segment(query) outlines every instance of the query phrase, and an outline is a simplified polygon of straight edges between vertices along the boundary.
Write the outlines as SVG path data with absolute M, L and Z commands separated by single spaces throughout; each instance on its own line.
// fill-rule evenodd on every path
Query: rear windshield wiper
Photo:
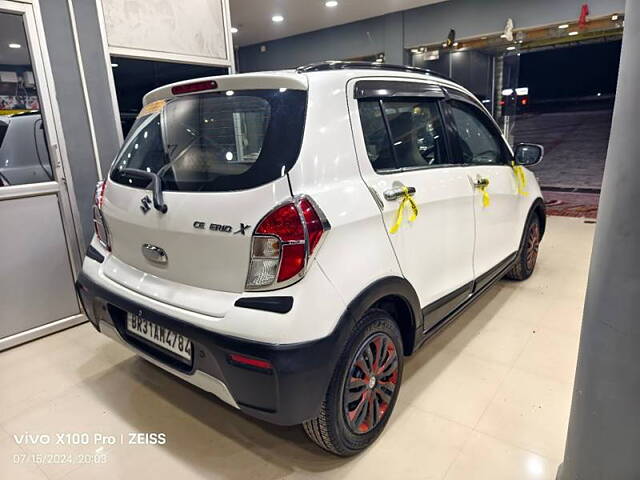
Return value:
M 143 170 L 131 168 L 125 168 L 120 171 L 124 174 L 136 177 L 140 177 L 148 179 L 152 188 L 154 208 L 164 214 L 168 209 L 167 205 L 164 203 L 161 185 L 161 178 L 155 173 Z

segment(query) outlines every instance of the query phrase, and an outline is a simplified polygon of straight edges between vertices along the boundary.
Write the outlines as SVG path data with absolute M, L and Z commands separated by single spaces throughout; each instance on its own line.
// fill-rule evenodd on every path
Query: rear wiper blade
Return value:
M 153 204 L 154 208 L 164 214 L 168 209 L 167 205 L 164 203 L 161 185 L 161 178 L 155 173 L 143 170 L 131 168 L 124 168 L 121 172 L 127 175 L 141 177 L 150 180 L 150 185 L 152 186 L 153 200 Z

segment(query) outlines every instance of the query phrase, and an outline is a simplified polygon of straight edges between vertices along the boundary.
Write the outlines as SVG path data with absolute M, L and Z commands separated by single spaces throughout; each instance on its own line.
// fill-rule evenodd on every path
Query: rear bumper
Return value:
M 346 328 L 339 328 L 346 322 L 340 321 L 337 327 L 328 337 L 309 342 L 287 345 L 276 345 L 246 340 L 215 333 L 149 308 L 114 292 L 97 283 L 86 274 L 81 272 L 75 284 L 88 317 L 96 329 L 116 339 L 137 353 L 175 375 L 212 393 L 251 416 L 279 425 L 294 425 L 317 416 L 323 399 L 346 337 Z M 126 326 L 127 311 L 140 314 L 146 319 L 184 335 L 193 341 L 193 362 L 189 365 L 127 333 Z M 272 369 L 267 371 L 232 363 L 229 356 L 234 353 L 270 362 Z

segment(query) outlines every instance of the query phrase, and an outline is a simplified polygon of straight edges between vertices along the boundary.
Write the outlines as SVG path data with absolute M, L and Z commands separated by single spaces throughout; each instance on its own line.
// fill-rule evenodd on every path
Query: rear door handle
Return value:
M 387 201 L 393 201 L 404 196 L 405 191 L 405 187 L 408 194 L 412 197 L 416 192 L 415 187 L 410 187 L 398 186 L 400 187 L 395 187 L 391 189 L 384 191 L 384 196 Z

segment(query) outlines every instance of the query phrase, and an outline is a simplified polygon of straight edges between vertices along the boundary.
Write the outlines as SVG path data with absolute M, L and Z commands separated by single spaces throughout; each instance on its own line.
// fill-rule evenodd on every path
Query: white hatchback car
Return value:
M 145 96 L 143 108 L 112 167 L 107 180 L 98 186 L 94 211 L 95 234 L 76 285 L 94 328 L 122 343 L 146 359 L 254 417 L 281 425 L 303 424 L 310 438 L 323 448 L 340 455 L 351 455 L 369 446 L 383 430 L 398 399 L 404 360 L 503 275 L 522 281 L 532 273 L 545 226 L 545 207 L 534 175 L 522 167 L 540 161 L 543 148 L 530 144 L 519 144 L 513 153 L 483 105 L 463 87 L 437 74 L 415 68 L 365 63 L 327 62 L 287 71 L 223 76 L 181 82 L 156 89 Z

